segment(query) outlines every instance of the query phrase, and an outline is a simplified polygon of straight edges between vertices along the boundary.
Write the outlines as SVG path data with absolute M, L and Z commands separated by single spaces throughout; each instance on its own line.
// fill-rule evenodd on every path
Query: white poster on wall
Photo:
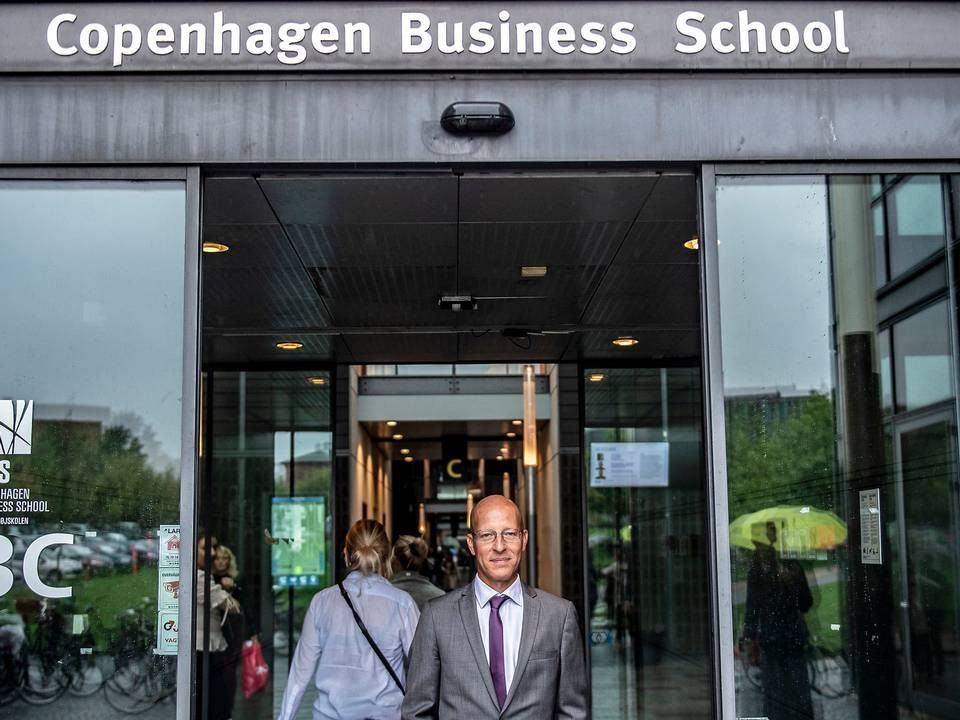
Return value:
M 161 525 L 158 532 L 158 579 L 156 643 L 154 653 L 161 655 L 177 655 L 177 631 L 180 590 L 180 525 Z
M 669 487 L 669 442 L 620 442 L 618 443 L 595 443 L 591 445 L 591 475 L 590 484 L 594 487 Z

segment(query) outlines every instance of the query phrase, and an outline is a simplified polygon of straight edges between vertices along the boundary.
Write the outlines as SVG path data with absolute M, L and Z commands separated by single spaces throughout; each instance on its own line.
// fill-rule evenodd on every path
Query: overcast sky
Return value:
M 124 183 L 107 187 L 89 183 L 55 183 L 0 183 L 0 284 L 3 300 L 3 336 L 0 340 L 0 398 L 28 399 L 38 404 L 90 405 L 108 409 L 112 417 L 134 427 L 141 434 L 153 432 L 159 444 L 150 454 L 155 465 L 180 458 L 185 196 L 182 183 Z
M 718 186 L 717 203 L 724 383 L 726 388 L 795 386 L 801 390 L 826 390 L 831 384 L 829 243 L 825 181 L 820 176 L 796 178 L 727 178 Z

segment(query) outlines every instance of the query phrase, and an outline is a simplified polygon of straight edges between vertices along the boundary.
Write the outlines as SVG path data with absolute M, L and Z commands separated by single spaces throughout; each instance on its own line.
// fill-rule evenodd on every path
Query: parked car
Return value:
M 46 581 L 56 581 L 61 578 L 82 574 L 84 567 L 83 562 L 75 557 L 63 554 L 62 550 L 73 546 L 67 545 L 63 546 L 53 546 L 43 551 L 39 557 L 37 567 L 40 578 Z M 23 558 L 23 552 L 18 555 L 15 551 L 16 569 L 22 578 Z
M 85 538 L 83 544 L 91 549 L 95 552 L 108 557 L 114 564 L 117 569 L 122 569 L 129 568 L 131 564 L 131 555 L 129 551 L 123 547 L 98 538 Z
M 152 539 L 140 539 L 131 542 L 131 548 L 136 550 L 138 562 L 143 563 L 157 563 L 158 555 L 156 541 Z
M 92 572 L 105 572 L 111 570 L 115 567 L 115 563 L 109 556 L 96 552 L 88 546 L 80 544 L 60 546 L 58 552 L 60 557 L 76 560 L 81 563 L 84 568 L 88 568 Z

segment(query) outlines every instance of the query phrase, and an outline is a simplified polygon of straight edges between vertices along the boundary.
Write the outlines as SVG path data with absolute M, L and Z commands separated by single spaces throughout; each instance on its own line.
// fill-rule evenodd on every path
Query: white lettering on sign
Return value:
M 233 22 L 219 9 L 207 21 L 138 23 L 109 23 L 67 12 L 55 15 L 46 26 L 47 47 L 58 57 L 103 56 L 116 69 L 137 55 L 166 56 L 228 56 L 268 57 L 285 66 L 299 66 L 313 56 L 372 54 L 373 32 L 369 23 L 311 18 L 293 18 L 283 22 Z M 401 55 L 488 55 L 541 56 L 545 53 L 562 56 L 628 55 L 638 50 L 640 33 L 652 31 L 642 20 L 610 19 L 602 23 L 593 18 L 584 22 L 514 20 L 509 10 L 502 9 L 494 14 L 469 21 L 437 17 L 421 11 L 399 12 L 393 38 L 399 40 Z M 831 52 L 849 55 L 844 10 L 834 10 L 832 16 L 799 23 L 769 15 L 777 11 L 768 8 L 763 22 L 744 8 L 727 17 L 711 17 L 698 10 L 686 10 L 675 16 L 674 26 L 681 39 L 669 36 L 669 26 L 663 28 L 663 50 L 692 56 L 709 50 L 721 55 L 777 54 L 790 55 L 802 51 L 816 55 Z
M 341 27 L 329 22 L 320 22 L 315 25 L 307 22 L 284 22 L 275 29 L 269 23 L 257 22 L 241 27 L 238 23 L 224 22 L 224 12 L 216 11 L 211 26 L 201 22 L 174 24 L 156 22 L 145 29 L 133 23 L 117 23 L 109 27 L 99 22 L 90 22 L 78 27 L 78 16 L 73 13 L 62 13 L 55 16 L 47 26 L 47 46 L 58 56 L 72 56 L 81 51 L 90 56 L 100 55 L 109 49 L 113 67 L 121 67 L 126 58 L 134 56 L 144 48 L 151 54 L 161 56 L 177 52 L 182 56 L 207 54 L 208 45 L 212 44 L 212 55 L 241 55 L 241 49 L 250 55 L 274 55 L 279 62 L 286 65 L 298 65 L 307 58 L 306 40 L 319 55 L 342 51 L 345 55 L 369 54 L 371 50 L 371 30 L 369 24 L 361 22 L 346 22 Z
M 401 52 L 405 54 L 420 54 L 428 52 L 435 46 L 442 54 L 460 54 L 466 52 L 474 54 L 486 54 L 496 49 L 501 54 L 542 54 L 545 43 L 551 52 L 562 55 L 578 52 L 589 55 L 600 54 L 607 49 L 616 54 L 628 54 L 636 49 L 637 41 L 633 34 L 636 25 L 630 22 L 613 22 L 608 32 L 605 24 L 598 22 L 587 22 L 578 27 L 566 22 L 557 22 L 546 27 L 536 22 L 510 22 L 510 12 L 502 9 L 497 16 L 499 23 L 496 29 L 493 23 L 485 21 L 473 22 L 466 29 L 463 22 L 438 22 L 434 32 L 431 17 L 421 12 L 405 12 L 401 14 Z M 465 46 L 465 37 L 473 42 Z
M 0 484 L 6 484 L 10 482 L 10 460 L 0 460 Z
M 707 17 L 704 13 L 692 10 L 680 13 L 676 20 L 676 30 L 685 38 L 693 42 L 678 42 L 675 46 L 675 51 L 684 54 L 697 54 L 706 49 L 709 42 L 714 51 L 723 54 L 738 52 L 745 55 L 754 52 L 761 54 L 767 53 L 768 45 L 780 54 L 792 54 L 802 46 L 808 51 L 817 54 L 822 54 L 833 48 L 840 54 L 849 54 L 850 50 L 847 44 L 844 10 L 834 11 L 832 26 L 823 21 L 814 21 L 805 25 L 802 31 L 793 23 L 785 21 L 775 23 L 769 29 L 763 22 L 750 20 L 748 10 L 738 11 L 736 24 L 729 20 L 720 20 L 713 23 L 708 32 L 704 27 Z
M 33 541 L 26 549 L 23 560 L 23 578 L 28 588 L 38 596 L 54 599 L 72 597 L 72 587 L 59 587 L 48 585 L 40 579 L 40 555 L 47 548 L 56 545 L 68 545 L 74 543 L 74 536 L 69 533 L 51 533 L 40 537 Z M 12 589 L 13 579 L 13 573 L 6 565 L 13 556 L 13 545 L 9 538 L 0 535 L 0 598 Z

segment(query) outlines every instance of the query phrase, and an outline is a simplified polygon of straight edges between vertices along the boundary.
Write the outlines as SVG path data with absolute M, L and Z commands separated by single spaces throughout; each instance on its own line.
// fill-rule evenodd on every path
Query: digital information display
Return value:
M 325 583 L 326 551 L 326 499 L 322 496 L 305 496 L 301 497 L 272 497 L 272 547 L 271 560 L 274 585 L 281 587 L 318 587 Z

